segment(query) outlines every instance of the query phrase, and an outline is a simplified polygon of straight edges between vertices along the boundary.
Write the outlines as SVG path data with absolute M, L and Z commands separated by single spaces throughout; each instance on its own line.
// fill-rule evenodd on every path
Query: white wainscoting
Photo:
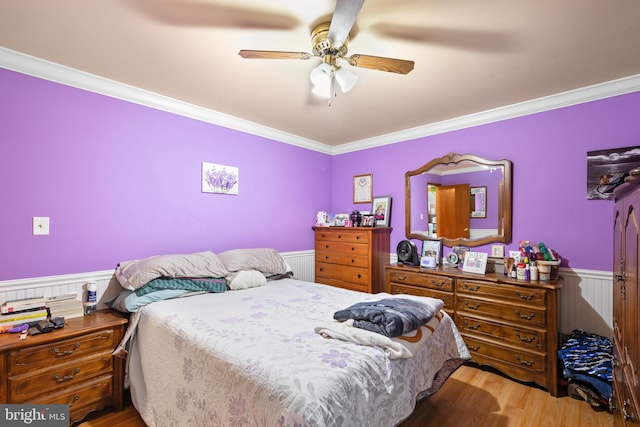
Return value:
M 613 285 L 611 272 L 591 270 L 584 270 L 561 268 L 560 273 L 564 279 L 559 299 L 559 331 L 568 334 L 575 328 L 612 338 L 612 289 Z M 112 270 L 67 275 L 0 281 L 0 301 L 55 295 L 74 291 L 84 298 L 84 286 L 90 279 L 97 282 L 100 307 L 104 307 L 104 302 L 114 296 L 114 286 L 108 287 L 113 275 Z M 282 254 L 294 273 L 296 278 L 307 281 L 314 281 L 315 271 L 315 255 L 313 250 L 309 251 L 287 252 Z M 390 262 L 397 263 L 397 257 L 394 252 L 390 257 Z

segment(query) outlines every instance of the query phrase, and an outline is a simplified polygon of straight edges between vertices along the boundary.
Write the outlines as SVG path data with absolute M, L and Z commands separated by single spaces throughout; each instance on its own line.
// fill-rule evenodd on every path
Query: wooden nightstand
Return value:
M 82 420 L 90 412 L 112 406 L 117 412 L 123 408 L 124 375 L 124 360 L 111 355 L 125 333 L 127 318 L 122 314 L 108 310 L 102 310 L 92 315 L 67 320 L 64 328 L 48 333 L 28 337 L 21 341 L 18 334 L 0 334 L 0 403 L 17 404 L 23 403 L 44 404 L 70 404 L 70 423 Z

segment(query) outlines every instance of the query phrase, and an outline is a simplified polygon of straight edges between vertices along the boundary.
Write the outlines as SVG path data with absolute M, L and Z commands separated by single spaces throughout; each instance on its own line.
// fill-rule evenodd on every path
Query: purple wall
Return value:
M 609 200 L 586 200 L 587 176 L 586 156 L 588 151 L 640 145 L 640 92 L 629 94 L 447 133 L 337 156 L 333 160 L 333 180 L 332 207 L 334 211 L 349 212 L 354 209 L 371 209 L 367 205 L 352 204 L 352 191 L 349 184 L 354 175 L 373 173 L 373 195 L 392 195 L 391 225 L 394 229 L 391 236 L 392 252 L 405 233 L 404 208 L 404 172 L 416 169 L 432 159 L 453 152 L 462 154 L 469 153 L 491 159 L 510 159 L 513 163 L 513 241 L 505 249 L 517 249 L 519 240 L 542 241 L 559 252 L 564 259 L 564 265 L 575 268 L 610 271 L 612 260 L 612 226 L 613 202 Z M 478 249 L 489 253 L 490 245 Z
M 515 249 L 520 238 L 543 242 L 560 252 L 569 267 L 610 271 L 612 258 L 611 201 L 586 199 L 586 151 L 640 145 L 640 92 L 429 137 L 336 156 L 331 156 L 0 69 L 0 139 L 3 149 L 0 158 L 0 192 L 3 201 L 0 216 L 0 280 L 4 280 L 112 269 L 120 261 L 161 254 L 211 250 L 215 252 L 242 247 L 272 247 L 284 252 L 313 249 L 312 226 L 316 211 L 349 212 L 355 209 L 368 210 L 371 206 L 352 203 L 352 176 L 373 173 L 373 195 L 392 195 L 392 252 L 404 235 L 404 173 L 448 152 L 470 153 L 491 159 L 512 159 L 514 167 L 513 242 L 506 249 Z M 202 161 L 239 167 L 239 196 L 204 194 L 199 187 Z M 50 216 L 51 236 L 31 236 L 31 217 Z
M 154 255 L 211 250 L 215 252 L 242 247 L 272 247 L 282 251 L 308 250 L 313 248 L 313 225 L 316 211 L 329 209 L 331 189 L 331 156 L 80 90 L 0 69 L 0 138 L 2 149 L 0 160 L 0 191 L 2 198 L 0 217 L 0 280 L 25 278 L 112 269 L 120 261 Z M 201 165 L 202 161 L 239 167 L 239 196 L 201 193 Z M 50 236 L 31 236 L 32 216 L 50 216 Z

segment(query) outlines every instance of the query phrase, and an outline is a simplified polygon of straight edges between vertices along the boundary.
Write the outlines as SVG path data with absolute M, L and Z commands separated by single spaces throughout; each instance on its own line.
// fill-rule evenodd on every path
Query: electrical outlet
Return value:
M 49 235 L 49 217 L 33 217 L 33 235 Z

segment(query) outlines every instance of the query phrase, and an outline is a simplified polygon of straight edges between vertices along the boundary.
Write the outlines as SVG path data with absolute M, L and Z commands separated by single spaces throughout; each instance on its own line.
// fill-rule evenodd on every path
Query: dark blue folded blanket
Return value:
M 440 300 L 425 297 L 425 302 L 404 298 L 388 298 L 383 300 L 357 303 L 345 309 L 334 312 L 334 320 L 343 321 L 353 319 L 353 326 L 359 328 L 378 333 L 390 337 L 397 337 L 417 329 L 427 323 L 437 312 L 443 308 L 444 303 Z

